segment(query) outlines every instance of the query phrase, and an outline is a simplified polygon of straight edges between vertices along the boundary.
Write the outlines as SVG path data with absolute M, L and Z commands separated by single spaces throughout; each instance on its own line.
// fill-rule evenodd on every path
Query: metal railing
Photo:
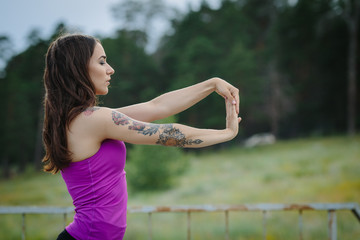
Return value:
M 328 235 L 330 240 L 337 240 L 337 222 L 336 211 L 343 210 L 351 211 L 359 222 L 360 224 L 360 209 L 358 203 L 322 203 L 300 204 L 251 204 L 229 205 L 200 205 L 178 206 L 141 206 L 137 207 L 133 206 L 128 207 L 128 213 L 144 213 L 148 214 L 148 239 L 152 239 L 152 213 L 173 212 L 187 213 L 187 239 L 191 240 L 191 214 L 195 212 L 223 212 L 225 219 L 225 239 L 229 240 L 229 212 L 240 212 L 253 211 L 262 212 L 263 220 L 263 239 L 267 239 L 267 226 L 268 212 L 275 211 L 298 211 L 299 215 L 298 219 L 299 233 L 299 239 L 303 240 L 303 211 L 328 211 L 328 219 L 327 223 L 328 227 Z M 62 214 L 64 218 L 64 228 L 67 222 L 67 216 L 74 213 L 74 207 L 20 207 L 0 206 L 0 214 L 22 214 L 22 240 L 25 240 L 26 224 L 25 218 L 27 214 Z

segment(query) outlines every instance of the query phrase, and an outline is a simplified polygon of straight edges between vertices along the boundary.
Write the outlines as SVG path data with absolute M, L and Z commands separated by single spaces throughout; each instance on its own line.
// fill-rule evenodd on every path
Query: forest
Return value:
M 222 0 L 219 8 L 213 9 L 204 0 L 198 10 L 189 9 L 185 14 L 174 14 L 166 20 L 171 22 L 171 30 L 165 33 L 154 52 L 149 53 L 146 49 L 151 28 L 147 23 L 169 11 L 161 0 L 148 1 L 148 5 L 139 5 L 139 1 L 134 0 L 120 3 L 112 9 L 114 20 L 125 23 L 110 36 L 95 36 L 102 41 L 109 62 L 116 71 L 109 94 L 99 99 L 101 104 L 111 107 L 118 107 L 149 100 L 167 91 L 191 85 L 213 77 L 223 78 L 239 88 L 241 100 L 240 115 L 243 119 L 238 137 L 230 143 L 240 145 L 242 140 L 256 133 L 272 133 L 279 139 L 285 139 L 312 136 L 345 135 L 354 136 L 360 127 L 359 84 L 359 29 L 360 1 L 352 0 Z M 1 106 L 0 117 L 0 161 L 1 177 L 8 178 L 13 172 L 22 173 L 28 165 L 40 170 L 43 151 L 41 135 L 43 118 L 43 102 L 44 90 L 42 78 L 44 67 L 44 57 L 50 42 L 60 34 L 73 31 L 63 23 L 58 23 L 49 39 L 42 38 L 36 30 L 29 32 L 27 49 L 19 53 L 12 54 L 10 37 L 0 35 L 0 59 L 6 63 L 0 71 L 0 102 Z M 222 128 L 225 124 L 225 110 L 223 101 L 217 94 L 213 94 L 203 101 L 175 117 L 177 122 L 197 127 L 210 128 Z M 130 22 L 142 18 L 143 24 L 136 26 Z

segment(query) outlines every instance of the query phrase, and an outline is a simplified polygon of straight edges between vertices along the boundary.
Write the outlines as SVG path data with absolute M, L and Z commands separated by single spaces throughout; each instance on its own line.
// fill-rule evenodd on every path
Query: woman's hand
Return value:
M 230 102 L 236 106 L 236 113 L 239 114 L 240 99 L 239 98 L 239 90 L 224 80 L 220 78 L 213 78 L 210 80 L 214 81 L 215 87 L 215 91 L 220 95 L 226 99 L 230 100 Z
M 229 131 L 230 139 L 233 139 L 238 133 L 238 126 L 241 120 L 241 117 L 238 117 L 238 115 L 236 111 L 236 106 L 237 105 L 233 104 L 232 100 L 227 99 L 225 100 L 226 104 L 226 130 L 228 130 Z

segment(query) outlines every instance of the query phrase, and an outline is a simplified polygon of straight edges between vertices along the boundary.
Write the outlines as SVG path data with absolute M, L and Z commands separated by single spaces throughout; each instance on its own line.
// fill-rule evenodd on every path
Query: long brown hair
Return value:
M 46 55 L 46 59 L 44 77 L 45 94 L 44 105 L 45 113 L 43 131 L 43 140 L 46 152 L 42 161 L 44 164 L 44 170 L 48 172 L 56 173 L 69 165 L 71 161 L 71 154 L 67 146 L 67 130 L 72 120 L 87 108 L 95 105 L 96 101 L 95 88 L 90 78 L 88 71 L 88 65 L 96 44 L 98 40 L 89 36 L 77 34 L 68 34 L 60 37 L 51 43 Z

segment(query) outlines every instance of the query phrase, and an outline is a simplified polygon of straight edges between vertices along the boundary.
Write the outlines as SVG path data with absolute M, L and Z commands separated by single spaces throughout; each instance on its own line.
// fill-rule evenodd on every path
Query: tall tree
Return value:
M 256 46 L 255 51 L 261 60 L 262 70 L 260 73 L 266 81 L 264 82 L 265 88 L 264 94 L 266 99 L 265 106 L 265 110 L 268 115 L 270 128 L 270 132 L 276 136 L 278 135 L 280 127 L 280 121 L 289 111 L 291 105 L 293 105 L 291 98 L 287 95 L 285 89 L 289 87 L 282 73 L 278 63 L 279 54 L 281 46 L 279 46 L 278 41 L 280 37 L 277 30 L 277 26 L 279 19 L 279 14 L 282 10 L 284 8 L 288 6 L 287 1 L 281 0 L 257 0 L 253 1 L 247 1 L 244 5 L 244 11 L 248 18 L 253 20 L 257 31 Z
M 5 73 L 1 72 L 4 70 L 1 68 L 5 67 L 5 65 L 8 60 L 13 54 L 12 44 L 10 38 L 5 35 L 0 35 L 0 78 L 2 75 L 3 77 Z
M 168 8 L 164 0 L 121 0 L 111 8 L 112 12 L 115 19 L 118 23 L 120 29 L 130 31 L 136 31 L 144 33 L 144 37 L 142 43 L 147 49 L 153 49 L 157 46 L 150 46 L 157 44 L 155 37 L 156 37 L 158 30 L 155 25 L 165 21 L 168 20 L 168 16 L 170 12 L 170 8 Z
M 348 135 L 352 136 L 355 135 L 356 131 L 357 101 L 357 65 L 358 43 L 358 38 L 360 10 L 360 0 L 344 0 L 339 2 L 344 8 L 343 15 L 346 21 L 348 28 L 349 37 L 348 58 L 348 108 L 347 131 Z
M 332 14 L 335 9 L 331 7 L 331 2 L 327 0 L 299 0 L 295 5 L 284 8 L 281 12 L 279 16 L 278 26 L 279 36 L 278 40 L 280 48 L 278 48 L 280 52 L 279 61 L 281 65 L 281 72 L 289 79 L 294 100 L 294 110 L 288 117 L 283 125 L 291 135 L 295 135 L 312 132 L 316 134 L 321 134 L 337 132 L 345 130 L 346 120 L 346 110 L 343 109 L 346 104 L 346 84 L 341 80 L 346 78 L 346 39 L 347 39 L 344 22 L 338 17 L 323 18 Z
M 4 110 L 6 105 L 7 100 L 7 83 L 5 79 L 6 73 L 4 68 L 8 60 L 12 54 L 12 44 L 9 38 L 5 35 L 1 35 L 0 38 L 0 83 L 2 87 L 0 89 L 0 107 L 3 111 L 0 111 L 0 145 L 3 146 L 6 144 L 5 133 L 6 126 L 5 125 L 5 121 L 6 115 Z M 4 152 L 0 153 L 0 158 L 2 173 L 0 173 L 4 178 L 8 178 L 10 176 L 9 159 L 8 154 Z

